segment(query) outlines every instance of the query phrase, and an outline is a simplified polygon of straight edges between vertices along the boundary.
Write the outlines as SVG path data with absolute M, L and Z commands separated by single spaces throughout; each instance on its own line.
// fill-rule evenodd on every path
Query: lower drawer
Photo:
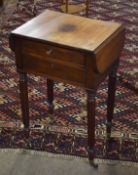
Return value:
M 55 80 L 59 80 L 59 79 L 67 81 L 75 82 L 80 84 L 84 84 L 85 80 L 85 76 L 86 72 L 85 69 L 78 66 L 78 69 L 77 67 L 73 67 L 75 68 L 66 65 L 60 64 L 56 64 L 52 62 L 35 58 L 29 55 L 23 55 L 23 70 L 27 72 L 37 73 L 39 74 L 43 74 L 51 77 Z

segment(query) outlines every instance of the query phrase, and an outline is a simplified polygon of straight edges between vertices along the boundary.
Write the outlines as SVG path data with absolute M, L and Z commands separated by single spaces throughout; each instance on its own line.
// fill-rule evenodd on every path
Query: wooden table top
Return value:
M 122 28 L 122 25 L 118 23 L 112 22 L 108 22 L 97 20 L 89 19 L 84 17 L 76 16 L 70 14 L 66 14 L 59 12 L 48 10 L 47 10 L 43 12 L 43 13 L 29 21 L 13 31 L 12 34 L 22 36 L 26 38 L 30 38 L 38 40 L 42 40 L 40 41 L 45 42 L 55 43 L 59 45 L 66 46 L 77 49 L 90 51 L 94 52 L 97 49 L 102 45 L 106 44 L 114 34 L 118 33 Z

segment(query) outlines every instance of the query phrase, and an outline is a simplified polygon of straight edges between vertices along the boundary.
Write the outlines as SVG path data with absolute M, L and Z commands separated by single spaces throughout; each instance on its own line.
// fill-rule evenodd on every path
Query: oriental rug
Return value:
M 11 31 L 25 22 L 34 17 L 34 13 L 37 15 L 46 9 L 60 10 L 60 2 L 48 0 L 35 0 L 35 4 L 33 0 L 18 0 L 16 6 L 11 6 L 13 7 L 10 12 L 3 15 L 2 24 L 0 27 L 0 148 L 4 149 L 9 148 L 16 149 L 16 148 L 42 151 L 55 153 L 58 154 L 71 155 L 81 157 L 87 157 L 87 129 L 86 106 L 86 96 L 85 91 L 81 88 L 55 81 L 54 88 L 54 113 L 52 116 L 47 113 L 48 109 L 46 90 L 46 77 L 42 77 L 29 75 L 29 93 L 30 115 L 31 125 L 28 130 L 23 129 L 21 119 L 20 101 L 19 97 L 18 82 L 19 78 L 16 70 L 14 53 L 10 49 L 8 43 L 8 36 Z M 90 5 L 90 13 L 89 18 L 114 21 L 124 23 L 126 30 L 126 39 L 124 48 L 121 57 L 120 66 L 117 75 L 118 79 L 117 83 L 116 100 L 112 131 L 112 139 L 109 141 L 106 140 L 106 110 L 107 88 L 107 78 L 99 87 L 96 98 L 97 105 L 96 108 L 96 146 L 95 144 L 96 157 L 102 160 L 114 160 L 138 163 L 138 100 L 137 92 L 138 92 L 138 22 L 138 5 L 137 0 L 128 1 L 130 0 L 98 0 L 100 1 L 93 0 Z M 74 15 L 84 15 L 84 11 L 79 14 Z

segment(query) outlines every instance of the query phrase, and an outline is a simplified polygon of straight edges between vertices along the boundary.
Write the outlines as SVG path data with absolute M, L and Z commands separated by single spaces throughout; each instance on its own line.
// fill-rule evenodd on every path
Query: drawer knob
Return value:
M 46 51 L 46 54 L 49 55 L 53 52 L 53 49 L 48 49 L 50 50 Z
M 51 68 L 54 69 L 54 64 L 51 64 Z

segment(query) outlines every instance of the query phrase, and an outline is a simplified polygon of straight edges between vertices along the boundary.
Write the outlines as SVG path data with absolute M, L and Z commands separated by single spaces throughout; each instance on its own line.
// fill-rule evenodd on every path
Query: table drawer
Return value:
M 48 60 L 52 61 L 56 63 L 63 64 L 67 64 L 73 67 L 74 67 L 74 65 L 80 66 L 84 66 L 85 64 L 85 59 L 83 54 L 79 52 L 70 50 L 68 49 L 61 48 L 46 44 L 41 43 L 37 43 L 30 41 L 24 41 L 22 47 L 23 45 L 22 53 L 25 54 L 40 58 L 47 61 Z
M 79 83 L 80 84 L 84 84 L 85 79 L 86 71 L 85 69 L 78 66 L 75 67 L 69 66 L 65 64 L 65 65 L 52 62 L 50 60 L 38 59 L 38 57 L 33 56 L 25 54 L 23 54 L 23 70 L 27 72 L 38 73 L 43 74 L 47 76 L 51 77 L 56 80 L 67 80 L 73 82 Z

